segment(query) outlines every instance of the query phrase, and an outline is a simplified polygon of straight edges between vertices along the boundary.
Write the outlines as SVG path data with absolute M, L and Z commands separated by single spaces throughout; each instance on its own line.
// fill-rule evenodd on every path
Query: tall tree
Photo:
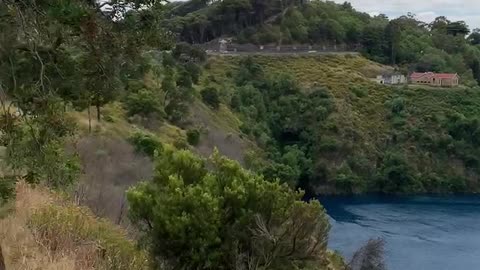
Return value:
M 480 45 L 480 30 L 479 28 L 475 28 L 477 29 L 474 29 L 470 35 L 469 34 L 468 41 L 473 45 Z
M 34 181 L 41 179 L 55 186 L 72 181 L 78 171 L 74 155 L 68 155 L 63 147 L 74 131 L 73 121 L 67 117 L 65 110 L 67 103 L 72 103 L 77 108 L 82 109 L 92 104 L 98 108 L 117 97 L 118 89 L 122 89 L 122 82 L 129 80 L 133 70 L 138 69 L 137 60 L 144 49 L 168 43 L 167 35 L 160 31 L 157 24 L 161 11 L 155 1 L 118 1 L 104 2 L 75 0 L 67 1 L 60 0 L 44 1 L 21 1 L 5 0 L 0 3 L 0 25 L 3 29 L 0 35 L 0 90 L 9 103 L 18 110 L 14 118 L 9 110 L 3 110 L 2 118 L 15 120 L 1 126 L 2 141 L 6 144 L 8 157 L 11 167 L 17 166 L 27 179 Z
M 467 24 L 463 21 L 458 21 L 456 22 L 452 22 L 447 25 L 447 33 L 454 36 L 460 35 L 463 36 L 467 36 L 470 31 Z

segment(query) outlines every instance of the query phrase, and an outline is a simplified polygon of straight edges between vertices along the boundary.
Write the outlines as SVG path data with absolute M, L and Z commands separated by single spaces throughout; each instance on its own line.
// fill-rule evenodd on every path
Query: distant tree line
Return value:
M 344 44 L 361 48 L 366 56 L 378 62 L 401 66 L 407 71 L 455 72 L 460 75 L 464 84 L 476 85 L 480 80 L 480 30 L 475 28 L 472 32 L 464 21 L 451 21 L 442 16 L 429 23 L 419 21 L 414 14 L 408 14 L 391 20 L 385 15 L 372 16 L 355 10 L 350 3 L 337 4 L 331 1 L 273 1 L 233 0 L 209 2 L 195 0 L 187 2 L 175 2 L 167 6 L 169 16 L 165 24 L 182 40 L 191 43 L 203 43 L 222 37 L 232 37 L 237 43 L 270 44 Z

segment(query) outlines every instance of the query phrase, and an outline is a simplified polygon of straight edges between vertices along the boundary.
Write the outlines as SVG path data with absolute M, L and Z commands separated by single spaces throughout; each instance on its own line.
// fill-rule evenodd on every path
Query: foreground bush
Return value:
M 147 244 L 157 261 L 166 261 L 176 269 L 248 269 L 248 265 L 257 265 L 257 269 L 295 269 L 314 264 L 319 267 L 326 263 L 326 249 L 329 226 L 325 212 L 317 200 L 309 203 L 301 201 L 302 195 L 277 182 L 264 181 L 263 176 L 246 171 L 237 163 L 220 156 L 216 152 L 208 161 L 208 171 L 206 161 L 187 151 L 175 151 L 166 149 L 157 156 L 157 167 L 153 181 L 143 183 L 128 191 L 131 218 L 143 231 Z

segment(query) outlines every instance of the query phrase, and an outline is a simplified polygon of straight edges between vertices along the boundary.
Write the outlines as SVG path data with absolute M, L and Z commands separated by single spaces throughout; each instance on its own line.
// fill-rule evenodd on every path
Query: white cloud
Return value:
M 377 14 L 382 13 L 392 18 L 394 18 L 406 14 L 410 12 L 416 15 L 418 19 L 429 23 L 439 16 L 445 16 L 453 21 L 459 20 L 463 20 L 467 22 L 471 29 L 476 28 L 480 28 L 480 16 L 477 11 L 480 10 L 480 1 L 474 0 L 431 0 L 429 1 L 409 0 L 348 0 L 357 10 L 372 14 Z M 333 0 L 336 2 L 341 3 L 345 2 L 345 0 Z
M 417 19 L 424 22 L 431 22 L 435 20 L 435 18 L 439 16 L 436 12 L 432 11 L 424 11 L 426 12 L 421 12 L 416 14 Z

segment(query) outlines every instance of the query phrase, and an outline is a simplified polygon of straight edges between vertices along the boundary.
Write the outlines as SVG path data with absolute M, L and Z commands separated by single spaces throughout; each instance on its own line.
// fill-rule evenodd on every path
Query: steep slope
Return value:
M 0 220 L 0 244 L 7 269 L 144 269 L 148 269 L 149 264 L 146 253 L 138 250 L 133 242 L 129 240 L 123 230 L 108 222 L 94 217 L 88 209 L 78 207 L 63 199 L 58 195 L 39 187 L 33 188 L 20 181 L 16 188 L 16 199 L 12 210 L 6 218 Z
M 480 154 L 478 150 L 478 136 L 480 129 L 478 114 L 480 107 L 480 90 L 467 88 L 453 89 L 427 89 L 415 87 L 388 87 L 376 84 L 370 78 L 389 68 L 377 64 L 359 56 L 347 55 L 345 56 L 316 56 L 304 57 L 284 56 L 280 57 L 258 56 L 252 57 L 253 61 L 261 66 L 267 74 L 283 73 L 292 75 L 306 90 L 318 87 L 325 87 L 333 98 L 335 108 L 329 115 L 325 123 L 317 127 L 318 134 L 316 151 L 313 158 L 314 177 L 308 183 L 317 193 L 328 192 L 354 192 L 373 191 L 396 192 L 475 192 L 479 187 L 478 182 Z M 232 96 L 235 74 L 243 58 L 239 57 L 212 57 L 210 61 L 204 83 L 218 82 L 217 87 L 225 92 L 225 100 Z

